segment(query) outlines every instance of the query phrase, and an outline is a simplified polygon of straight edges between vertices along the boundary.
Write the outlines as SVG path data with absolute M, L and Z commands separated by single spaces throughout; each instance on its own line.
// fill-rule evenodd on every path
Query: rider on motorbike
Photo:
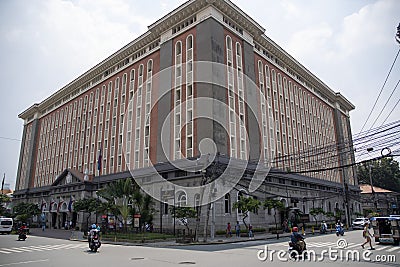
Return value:
M 343 225 L 340 220 L 338 220 L 336 226 L 336 234 L 337 236 L 341 235 L 343 236 L 344 234 L 344 230 Z
M 304 241 L 304 237 L 300 234 L 298 232 L 298 227 L 293 227 L 291 237 L 290 235 L 291 240 L 291 244 L 292 242 L 294 248 L 300 253 L 306 249 L 306 245 Z
M 88 239 L 89 237 L 89 243 L 90 241 L 94 236 L 96 234 L 99 232 L 99 228 L 98 230 L 96 224 L 92 224 L 91 227 L 91 228 L 89 232 Z
M 25 240 L 26 239 L 27 229 L 28 229 L 25 223 L 23 223 L 21 227 L 18 228 L 18 237 L 19 241 L 21 239 Z

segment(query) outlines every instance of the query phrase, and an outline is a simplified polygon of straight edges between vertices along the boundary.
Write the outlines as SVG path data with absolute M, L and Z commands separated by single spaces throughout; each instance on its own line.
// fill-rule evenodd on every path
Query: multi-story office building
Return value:
M 314 207 L 323 207 L 326 211 L 345 210 L 351 215 L 360 211 L 360 204 L 353 196 L 360 192 L 350 164 L 354 163 L 349 115 L 354 106 L 340 94 L 336 93 L 274 42 L 265 35 L 265 29 L 231 2 L 227 0 L 208 1 L 204 0 L 190 0 L 149 26 L 148 31 L 38 104 L 34 104 L 19 115 L 24 121 L 24 127 L 15 194 L 16 201 L 26 199 L 40 204 L 53 226 L 63 225 L 64 220 L 82 221 L 69 204 L 70 200 L 83 198 L 113 180 L 132 176 L 129 170 L 135 170 L 144 175 L 149 166 L 155 166 L 165 179 L 187 186 L 201 185 L 202 172 L 181 170 L 172 163 L 188 158 L 199 158 L 202 139 L 213 140 L 214 152 L 218 152 L 218 164 L 223 165 L 231 158 L 272 163 L 272 171 L 253 194 L 256 198 L 275 197 L 281 199 L 287 207 L 297 207 L 306 214 Z M 242 195 L 250 193 L 246 186 L 255 170 L 250 163 L 237 184 L 213 205 L 213 223 L 218 229 L 240 218 L 240 212 L 230 207 Z M 174 197 L 165 201 L 155 219 L 155 224 L 171 225 L 167 204 L 192 203 L 185 192 L 174 192 Z M 251 217 L 253 225 L 264 225 L 274 220 L 269 211 Z M 212 99 L 217 101 L 203 104 L 203 99 Z M 102 156 L 99 164 L 99 150 Z

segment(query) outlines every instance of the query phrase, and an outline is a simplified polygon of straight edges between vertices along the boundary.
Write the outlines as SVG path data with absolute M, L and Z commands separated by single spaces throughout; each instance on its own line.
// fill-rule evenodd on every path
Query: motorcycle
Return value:
M 321 234 L 326 234 L 327 232 L 327 228 L 325 226 L 321 226 L 320 231 Z
M 20 229 L 18 233 L 18 241 L 22 240 L 25 241 L 27 237 L 26 230 L 24 229 Z
M 99 239 L 99 231 L 97 230 L 92 230 L 91 234 L 89 231 L 89 247 L 92 252 L 97 252 L 101 245 L 101 243 Z
M 339 235 L 343 236 L 344 234 L 344 230 L 342 226 L 340 225 L 336 225 L 336 235 L 339 236 Z
M 307 259 L 306 244 L 304 240 L 300 240 L 295 244 L 291 242 L 290 240 L 289 245 L 288 253 L 291 258 L 296 259 L 302 257 L 305 259 Z

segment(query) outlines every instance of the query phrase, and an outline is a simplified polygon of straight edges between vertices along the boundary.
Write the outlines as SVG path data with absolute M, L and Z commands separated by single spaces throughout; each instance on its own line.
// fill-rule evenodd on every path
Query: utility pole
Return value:
M 371 160 L 369 163 L 369 175 L 371 190 L 372 195 L 373 199 L 374 208 L 374 212 L 377 212 L 377 206 L 376 197 L 373 185 L 372 178 L 372 169 Z M 371 148 L 367 148 L 367 151 L 368 153 L 373 151 L 373 150 L 372 146 Z
M 372 180 L 372 176 L 371 161 L 369 164 L 369 175 L 371 190 L 372 195 L 373 199 L 374 207 L 374 212 L 377 212 L 377 205 L 375 193 Z

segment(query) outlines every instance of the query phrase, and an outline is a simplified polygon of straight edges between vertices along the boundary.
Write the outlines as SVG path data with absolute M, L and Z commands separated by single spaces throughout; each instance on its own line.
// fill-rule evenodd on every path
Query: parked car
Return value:
M 352 223 L 353 230 L 354 229 L 363 229 L 366 223 L 370 221 L 369 220 L 368 218 L 356 218 Z

